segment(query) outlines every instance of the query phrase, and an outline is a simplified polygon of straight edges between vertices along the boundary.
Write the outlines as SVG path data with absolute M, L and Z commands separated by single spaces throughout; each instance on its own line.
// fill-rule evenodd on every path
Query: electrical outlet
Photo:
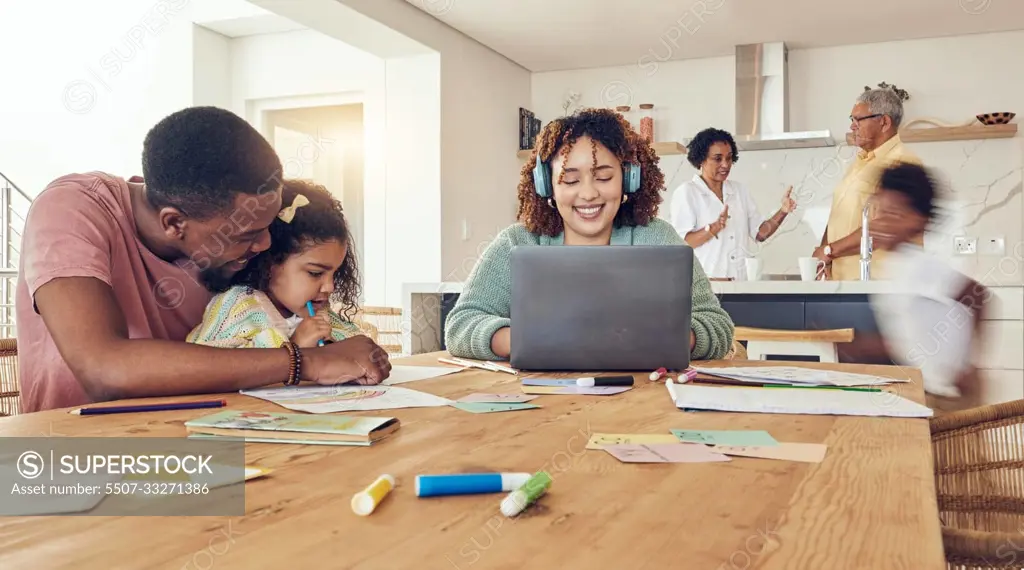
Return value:
M 1005 255 L 1005 239 L 1001 236 L 996 237 L 988 237 L 981 240 L 979 244 L 979 254 L 983 255 L 1000 256 Z
M 977 252 L 977 238 L 965 236 L 958 236 L 954 238 L 954 253 L 958 255 L 975 255 Z

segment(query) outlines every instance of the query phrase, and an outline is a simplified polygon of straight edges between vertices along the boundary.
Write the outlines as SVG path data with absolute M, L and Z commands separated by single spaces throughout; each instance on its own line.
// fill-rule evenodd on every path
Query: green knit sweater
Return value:
M 522 223 L 516 223 L 503 230 L 488 246 L 470 274 L 454 307 L 447 317 L 445 329 L 446 348 L 453 356 L 486 360 L 500 360 L 491 350 L 491 338 L 498 329 L 510 326 L 511 285 L 510 260 L 512 247 L 535 245 L 563 245 L 563 235 L 550 237 L 531 234 Z M 700 264 L 695 257 L 692 290 L 692 329 L 697 340 L 691 358 L 697 360 L 723 358 L 731 348 L 735 328 L 730 317 L 721 307 Z M 689 247 L 670 224 L 660 219 L 654 219 L 646 226 L 628 227 L 624 226 L 613 230 L 610 245 L 677 245 Z

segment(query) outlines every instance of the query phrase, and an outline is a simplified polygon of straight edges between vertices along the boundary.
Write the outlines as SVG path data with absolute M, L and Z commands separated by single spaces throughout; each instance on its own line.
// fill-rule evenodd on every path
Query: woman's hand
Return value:
M 324 341 L 331 340 L 332 336 L 332 329 L 326 308 L 322 310 L 312 317 L 304 318 L 296 329 L 290 340 L 301 348 L 309 348 L 317 346 L 319 341 L 324 340 Z
M 781 202 L 781 211 L 786 214 L 792 213 L 796 209 L 797 203 L 791 198 L 792 186 L 789 186 L 784 195 Z
M 511 337 L 510 332 L 510 327 L 502 327 L 495 332 L 491 339 L 491 351 L 500 358 L 508 358 L 510 355 L 510 341 Z
M 713 223 L 709 224 L 710 230 L 713 237 L 717 237 L 719 233 L 723 230 L 726 225 L 728 218 L 728 205 L 726 205 L 717 220 Z

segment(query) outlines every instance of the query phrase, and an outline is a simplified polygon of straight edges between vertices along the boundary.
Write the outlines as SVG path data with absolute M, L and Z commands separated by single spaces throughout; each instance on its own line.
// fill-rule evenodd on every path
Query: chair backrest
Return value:
M 0 416 L 12 416 L 19 414 L 20 389 L 18 367 L 18 350 L 16 338 L 0 339 Z
M 373 339 L 390 355 L 402 355 L 402 337 L 401 328 L 402 312 L 400 308 L 376 306 L 367 306 L 361 308 L 357 318 L 376 327 L 377 337 Z

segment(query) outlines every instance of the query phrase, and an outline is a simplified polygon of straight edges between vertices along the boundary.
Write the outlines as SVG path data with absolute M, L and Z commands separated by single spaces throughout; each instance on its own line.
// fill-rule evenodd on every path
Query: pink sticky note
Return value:
M 680 443 L 667 443 L 663 444 L 625 444 L 604 446 L 603 449 L 624 463 L 682 463 L 721 462 L 730 461 L 730 458 L 702 444 Z
M 471 403 L 519 403 L 528 402 L 539 397 L 536 396 L 518 393 L 492 394 L 493 393 L 472 393 L 457 400 L 458 402 Z

